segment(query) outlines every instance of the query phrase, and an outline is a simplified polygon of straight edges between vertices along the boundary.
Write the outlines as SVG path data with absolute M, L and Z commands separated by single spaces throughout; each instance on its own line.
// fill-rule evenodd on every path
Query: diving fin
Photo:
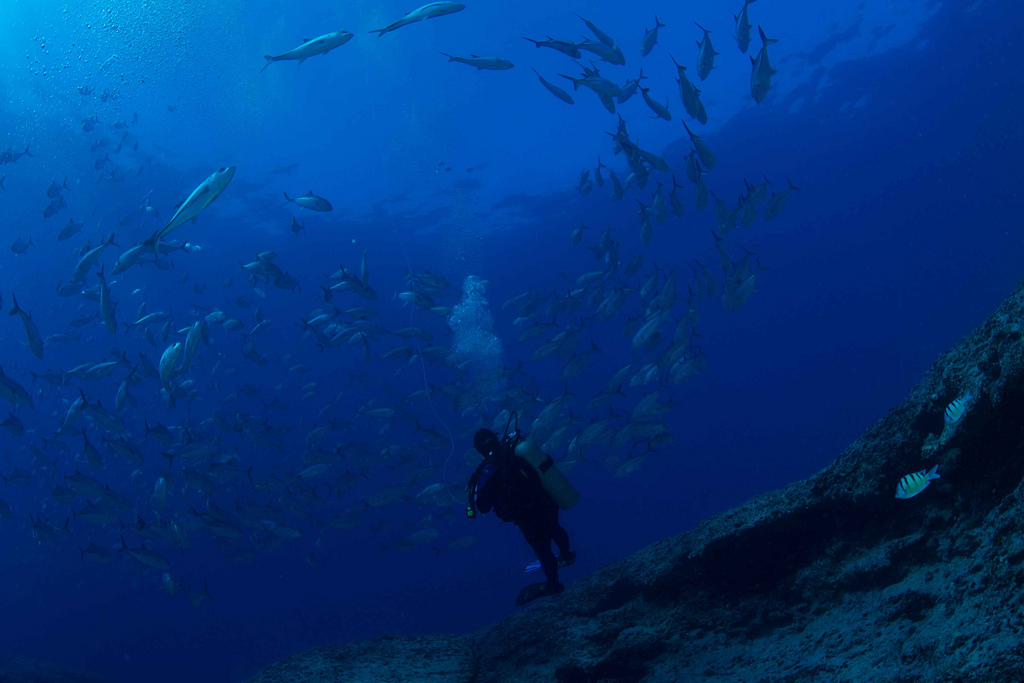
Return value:
M 550 588 L 548 582 L 543 582 L 527 585 L 521 590 L 516 600 L 516 607 L 521 606 L 541 597 L 558 594 L 564 591 L 564 586 L 560 583 L 555 584 Z
M 565 557 L 559 556 L 558 559 L 558 567 L 561 568 L 572 565 L 575 561 L 577 552 L 573 551 L 568 553 Z M 524 566 L 524 574 L 538 571 L 541 569 L 541 565 L 540 561 L 536 560 Z

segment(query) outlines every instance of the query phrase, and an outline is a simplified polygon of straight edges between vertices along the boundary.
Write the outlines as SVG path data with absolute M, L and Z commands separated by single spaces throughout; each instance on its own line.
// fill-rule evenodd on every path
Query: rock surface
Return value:
M 448 635 L 428 636 L 386 636 L 370 641 L 319 648 L 305 652 L 267 668 L 252 680 L 261 683 L 283 683 L 294 681 L 325 683 L 335 681 L 350 683 L 418 683 L 422 681 L 468 681 L 474 679 L 477 656 L 475 642 L 466 636 Z
M 0 657 L 0 682 L 5 683 L 110 683 L 104 679 L 47 663 L 16 658 Z
M 697 529 L 650 546 L 575 583 L 562 595 L 545 599 L 492 626 L 467 636 L 395 637 L 305 652 L 262 672 L 252 683 L 374 680 L 491 683 L 533 680 L 566 683 L 713 680 L 744 682 L 874 681 L 985 682 L 1024 680 L 1024 344 L 1024 288 L 1019 288 L 989 319 L 937 361 L 909 397 L 868 430 L 827 468 L 806 480 L 761 496 L 701 524 Z M 941 478 L 915 498 L 900 501 L 894 494 L 901 476 L 937 465 Z M 950 401 L 970 393 L 967 412 L 957 424 L 945 425 L 944 412 Z

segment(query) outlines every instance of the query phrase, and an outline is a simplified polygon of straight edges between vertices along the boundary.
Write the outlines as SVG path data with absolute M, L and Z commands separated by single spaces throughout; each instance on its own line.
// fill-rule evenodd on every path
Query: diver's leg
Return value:
M 552 540 L 559 550 L 559 558 L 564 559 L 572 555 L 570 548 L 570 543 L 568 533 L 559 523 L 558 517 L 559 515 L 559 509 L 556 504 L 550 514 L 549 519 L 550 535 Z
M 551 549 L 551 538 L 544 526 L 531 520 L 525 523 L 518 524 L 525 538 L 535 553 L 541 564 L 542 569 L 549 584 L 553 586 L 558 584 L 558 563 Z
M 558 548 L 560 557 L 566 557 L 571 554 L 569 537 L 567 531 L 556 522 L 551 530 L 551 536 L 553 541 Z

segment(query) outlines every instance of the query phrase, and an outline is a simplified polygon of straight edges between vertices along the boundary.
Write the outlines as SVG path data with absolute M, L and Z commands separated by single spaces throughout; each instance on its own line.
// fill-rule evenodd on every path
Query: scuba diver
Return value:
M 521 531 L 536 555 L 547 582 L 525 586 L 517 600 L 517 606 L 537 598 L 562 592 L 565 587 L 558 581 L 558 567 L 572 565 L 577 554 L 570 550 L 569 536 L 558 520 L 559 508 L 568 509 L 578 501 L 579 495 L 550 458 L 528 440 L 519 441 L 518 427 L 500 439 L 492 430 L 480 429 L 474 437 L 474 448 L 485 458 L 469 480 L 467 516 L 473 520 L 477 511 L 485 514 L 491 511 L 504 522 L 513 522 Z M 559 549 L 557 559 L 551 549 L 552 542 Z

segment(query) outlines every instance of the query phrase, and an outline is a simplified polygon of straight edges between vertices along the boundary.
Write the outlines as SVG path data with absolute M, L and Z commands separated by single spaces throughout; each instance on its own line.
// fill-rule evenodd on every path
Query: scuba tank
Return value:
M 580 499 L 580 494 L 557 467 L 553 459 L 529 439 L 523 440 L 518 431 L 518 413 L 513 413 L 509 419 L 509 426 L 514 415 L 516 422 L 516 429 L 506 436 L 506 441 L 513 446 L 515 454 L 523 459 L 531 465 L 538 475 L 544 489 L 558 505 L 562 510 L 567 510 L 574 506 Z
M 543 488 L 562 510 L 568 510 L 578 502 L 580 494 L 557 467 L 551 457 L 543 452 L 531 440 L 522 440 L 518 430 L 518 415 L 513 412 L 510 416 L 501 444 L 503 448 L 514 451 L 516 455 L 524 459 L 538 474 Z M 478 482 L 488 462 L 483 462 L 471 476 L 467 490 L 468 497 L 466 514 L 471 520 L 476 517 L 475 495 Z M 511 429 L 513 417 L 516 421 L 515 429 Z
M 542 486 L 561 509 L 567 510 L 574 506 L 580 499 L 580 494 L 557 467 L 550 455 L 546 454 L 530 440 L 524 440 L 517 444 L 515 448 L 516 455 L 522 458 L 532 466 L 539 476 Z

